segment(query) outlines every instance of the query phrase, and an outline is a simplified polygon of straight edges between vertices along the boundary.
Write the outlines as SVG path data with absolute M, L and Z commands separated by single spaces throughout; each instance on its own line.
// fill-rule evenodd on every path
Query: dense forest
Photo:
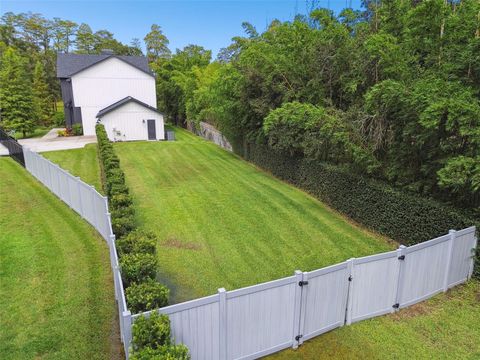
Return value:
M 342 167 L 353 173 L 381 180 L 408 191 L 443 200 L 465 208 L 477 209 L 480 202 L 480 3 L 476 0 L 380 0 L 364 2 L 361 10 L 346 9 L 337 14 L 327 9 L 314 7 L 308 16 L 298 15 L 289 22 L 272 21 L 264 32 L 259 32 L 249 23 L 242 24 L 246 34 L 237 37 L 212 60 L 212 52 L 196 44 L 171 52 L 167 38 L 158 25 L 153 25 L 144 39 L 147 57 L 157 77 L 158 107 L 177 125 L 195 127 L 201 120 L 215 125 L 230 139 L 237 153 L 245 156 L 251 144 L 261 144 L 278 153 Z M 2 124 L 27 132 L 37 123 L 50 121 L 55 104 L 60 96 L 54 68 L 56 52 L 98 53 L 103 49 L 112 49 L 118 54 L 138 55 L 142 53 L 140 40 L 134 38 L 130 45 L 121 44 L 108 30 L 92 31 L 88 25 L 61 19 L 48 20 L 37 14 L 7 14 L 2 17 L 0 25 L 0 67 Z

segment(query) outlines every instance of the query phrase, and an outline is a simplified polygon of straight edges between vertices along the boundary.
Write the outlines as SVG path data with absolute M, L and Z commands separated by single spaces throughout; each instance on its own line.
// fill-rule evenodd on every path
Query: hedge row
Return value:
M 164 360 L 189 360 L 190 358 L 187 347 L 183 345 L 175 345 L 172 340 L 171 333 L 170 322 L 168 316 L 159 314 L 154 311 L 149 317 L 141 316 L 137 319 L 133 325 L 132 334 L 132 353 L 129 359 L 136 360 L 149 360 L 153 359 Z
M 154 280 L 157 274 L 156 237 L 152 234 L 143 232 L 135 229 L 135 225 L 133 201 L 125 181 L 125 176 L 120 166 L 120 161 L 114 151 L 113 146 L 108 139 L 104 126 L 98 123 L 96 130 L 102 176 L 102 181 L 105 191 L 109 198 L 109 205 L 111 213 L 113 231 L 117 237 L 116 244 L 123 282 L 125 287 L 125 294 L 128 306 L 132 313 L 136 313 L 151 310 L 168 305 L 169 289 Z
M 449 229 L 461 229 L 474 225 L 479 226 L 479 222 L 451 207 L 433 200 L 400 191 L 384 183 L 360 176 L 340 167 L 276 152 L 264 144 L 249 144 L 245 155 L 246 159 L 267 170 L 277 177 L 305 190 L 347 216 L 367 227 L 406 245 L 410 245 L 425 241 L 447 233 Z M 480 253 L 477 249 L 475 275 L 480 278 Z

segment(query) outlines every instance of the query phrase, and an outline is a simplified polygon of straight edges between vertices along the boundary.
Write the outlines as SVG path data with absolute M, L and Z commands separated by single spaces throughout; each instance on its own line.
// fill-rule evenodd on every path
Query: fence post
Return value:
M 299 270 L 294 271 L 295 277 L 295 292 L 294 311 L 294 315 L 293 332 L 292 336 L 293 342 L 292 348 L 297 350 L 299 343 L 297 339 L 296 340 L 297 335 L 301 334 L 300 326 L 301 318 L 301 311 L 302 291 L 303 287 L 298 285 L 303 279 L 303 273 Z
M 349 279 L 348 277 L 349 284 L 349 288 L 346 309 L 346 325 L 351 325 L 352 321 L 353 300 L 354 278 L 354 266 L 355 258 L 352 258 L 347 260 L 347 269 L 349 269 Z
M 341 326 L 345 325 L 347 321 L 347 317 L 348 309 L 350 303 L 349 298 L 351 290 L 351 280 L 352 280 L 351 276 L 353 264 L 352 259 L 349 259 L 345 262 L 347 263 L 347 267 L 346 272 L 347 277 L 346 292 L 343 307 L 345 313 L 344 316 L 344 320 Z
M 402 245 L 401 244 L 397 250 L 396 249 L 398 261 L 398 272 L 396 289 L 395 304 L 393 305 L 400 304 L 402 293 L 403 280 L 405 257 L 406 250 L 406 246 Z M 397 307 L 392 307 L 393 311 L 391 312 L 397 311 L 401 308 L 399 306 Z
M 219 302 L 219 347 L 220 347 L 219 351 L 220 359 L 227 359 L 227 315 L 226 296 L 226 292 L 225 288 L 218 288 Z
M 474 227 L 473 235 L 474 237 L 474 242 L 472 250 L 472 255 L 471 262 L 467 279 L 469 280 L 472 277 L 474 269 L 476 256 L 478 240 L 476 227 Z M 480 264 L 478 265 L 479 267 L 480 265 Z
M 129 356 L 129 349 L 131 342 L 132 336 L 131 332 L 132 328 L 132 320 L 131 311 L 127 310 L 122 313 L 123 320 L 124 334 L 124 347 L 126 359 L 128 360 Z
M 453 247 L 456 236 L 456 231 L 454 230 L 449 230 L 449 233 L 450 237 L 448 241 L 447 259 L 445 270 L 444 282 L 443 286 L 443 290 L 445 293 L 448 289 L 448 283 L 451 265 L 453 252 Z
M 301 289 L 300 318 L 299 331 L 297 335 L 299 335 L 299 337 L 297 341 L 298 342 L 298 346 L 302 345 L 304 341 L 303 336 L 304 331 L 305 327 L 305 322 L 306 312 L 307 302 L 308 286 L 301 286 L 297 283 L 297 287 Z M 305 271 L 302 275 L 302 281 L 304 282 L 308 282 L 309 277 L 309 273 Z

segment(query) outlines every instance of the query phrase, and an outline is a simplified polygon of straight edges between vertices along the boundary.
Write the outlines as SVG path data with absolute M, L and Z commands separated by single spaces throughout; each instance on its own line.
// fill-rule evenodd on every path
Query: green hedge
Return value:
M 271 149 L 265 144 L 249 144 L 245 155 L 246 159 L 267 170 L 277 177 L 305 190 L 347 216 L 367 227 L 406 245 L 410 245 L 425 241 L 447 233 L 449 229 L 461 229 L 474 225 L 478 228 L 479 222 L 462 213 L 458 210 L 436 201 L 394 189 L 387 184 L 360 176 L 338 166 L 313 161 L 276 152 Z M 477 257 L 475 274 L 478 278 L 480 274 L 479 263 L 480 251 L 477 251 Z

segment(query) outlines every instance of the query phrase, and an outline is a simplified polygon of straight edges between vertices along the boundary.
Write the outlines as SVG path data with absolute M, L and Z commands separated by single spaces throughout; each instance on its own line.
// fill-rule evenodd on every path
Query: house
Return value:
M 118 56 L 109 51 L 105 51 L 101 54 L 96 55 L 74 54 L 66 54 L 58 53 L 57 58 L 57 77 L 60 79 L 62 98 L 64 104 L 66 127 L 70 128 L 75 124 L 82 124 L 84 135 L 95 135 L 95 126 L 98 121 L 104 124 L 110 140 L 115 141 L 144 140 L 164 140 L 164 121 L 163 116 L 156 108 L 156 97 L 155 78 L 148 65 L 147 59 L 142 56 Z

